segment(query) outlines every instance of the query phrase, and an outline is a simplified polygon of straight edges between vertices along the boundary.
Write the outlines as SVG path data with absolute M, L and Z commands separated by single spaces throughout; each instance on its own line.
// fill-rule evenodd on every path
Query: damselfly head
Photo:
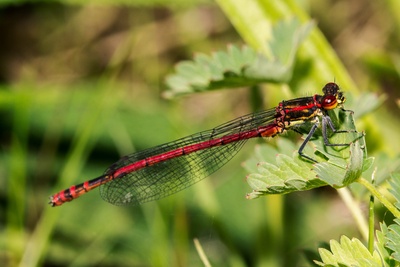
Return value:
M 328 83 L 324 86 L 322 90 L 325 96 L 326 95 L 332 95 L 336 96 L 340 90 L 339 86 L 335 83 L 333 82 L 329 82 L 331 83 Z
M 325 85 L 323 89 L 323 93 L 324 93 L 323 97 L 321 101 L 321 106 L 325 109 L 330 110 L 328 109 L 333 109 L 341 105 L 345 102 L 345 98 L 339 87 L 336 83 L 330 82 Z
M 328 83 L 324 86 L 323 91 L 324 95 L 334 95 L 337 100 L 339 104 L 343 103 L 345 102 L 345 98 L 343 92 L 341 92 L 340 87 L 335 83 L 331 82 L 329 83 Z

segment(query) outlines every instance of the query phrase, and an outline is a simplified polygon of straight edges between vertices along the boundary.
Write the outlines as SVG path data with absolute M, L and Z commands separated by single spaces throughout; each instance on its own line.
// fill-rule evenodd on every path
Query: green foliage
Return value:
M 319 251 L 321 259 L 313 261 L 318 265 L 321 266 L 377 266 L 392 267 L 399 266 L 400 262 L 398 256 L 400 238 L 399 237 L 400 230 L 398 224 L 394 224 L 388 227 L 384 224 L 381 224 L 381 230 L 376 232 L 376 236 L 375 249 L 372 253 L 363 245 L 361 241 L 355 238 L 350 239 L 345 236 L 341 236 L 340 243 L 334 240 L 330 240 L 330 250 L 324 248 L 320 248 Z
M 331 240 L 331 251 L 321 248 L 319 251 L 321 257 L 321 261 L 314 261 L 320 266 L 384 266 L 391 267 L 400 265 L 400 219 L 396 218 L 394 221 L 395 223 L 388 226 L 381 224 L 381 231 L 376 231 L 375 250 L 371 252 L 357 239 L 353 238 L 351 241 L 347 236 L 342 236 L 340 244 L 336 240 Z M 399 191 L 399 173 L 395 173 L 390 183 L 392 187 L 390 190 L 398 201 Z
M 400 218 L 396 218 L 394 221 L 395 223 L 388 226 L 388 229 L 385 236 L 386 246 L 388 248 L 392 251 L 391 255 L 398 263 L 400 266 Z M 391 188 L 389 189 L 393 196 L 396 200 L 395 205 L 400 211 L 400 173 L 393 173 L 389 182 Z
M 395 224 L 390 225 L 388 228 L 388 232 L 386 236 L 386 246 L 394 252 L 391 255 L 394 259 L 400 263 L 400 218 L 396 218 L 398 219 L 395 219 Z
M 272 40 L 267 44 L 271 55 L 268 57 L 248 46 L 244 46 L 241 49 L 234 45 L 230 45 L 227 51 L 216 51 L 211 57 L 201 53 L 196 55 L 192 61 L 183 61 L 177 64 L 175 68 L 176 74 L 169 75 L 166 79 L 166 83 L 169 89 L 164 95 L 170 97 L 177 95 L 226 88 L 231 88 L 255 85 L 264 82 L 268 82 L 279 83 L 288 82 L 292 75 L 294 61 L 297 49 L 313 27 L 313 23 L 308 23 L 301 26 L 298 20 L 293 20 L 286 22 L 279 22 L 272 30 Z
M 391 187 L 389 190 L 395 198 L 396 200 L 395 204 L 398 209 L 400 210 L 400 173 L 391 173 L 391 179 L 389 179 L 389 183 Z
M 323 262 L 315 261 L 319 266 L 346 267 L 344 266 L 374 267 L 382 266 L 382 261 L 379 254 L 375 252 L 371 254 L 361 241 L 355 238 L 351 239 L 345 236 L 341 236 L 340 243 L 334 240 L 331 240 L 330 245 L 330 251 L 326 249 L 319 249 L 320 255 Z
M 386 225 L 384 223 L 380 225 L 380 232 L 378 229 L 376 232 L 376 240 L 375 245 L 376 249 L 384 262 L 384 266 L 392 267 L 397 266 L 396 261 L 393 260 L 390 255 L 392 251 L 385 246 L 385 239 L 388 233 L 388 229 Z
M 315 172 L 311 170 L 308 164 L 299 158 L 297 152 L 291 157 L 281 154 L 277 155 L 276 160 L 276 165 L 266 162 L 262 162 L 257 165 L 258 173 L 253 173 L 247 176 L 247 181 L 249 185 L 254 191 L 246 195 L 248 199 L 253 199 L 266 194 L 284 194 L 296 191 L 303 191 L 327 185 L 325 182 L 317 177 Z M 260 149 L 271 152 L 270 146 L 264 146 Z

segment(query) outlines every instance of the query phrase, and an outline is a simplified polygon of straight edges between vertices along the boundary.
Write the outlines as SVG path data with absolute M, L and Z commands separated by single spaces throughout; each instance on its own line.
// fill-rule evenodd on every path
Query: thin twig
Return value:
M 211 265 L 209 261 L 208 260 L 207 256 L 206 256 L 202 247 L 198 239 L 196 238 L 194 238 L 194 244 L 197 251 L 199 255 L 199 256 L 203 263 L 205 267 L 211 267 Z

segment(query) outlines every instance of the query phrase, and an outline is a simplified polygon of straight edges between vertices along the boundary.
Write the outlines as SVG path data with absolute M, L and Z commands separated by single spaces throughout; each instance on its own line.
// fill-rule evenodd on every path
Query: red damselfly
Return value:
M 349 144 L 329 144 L 327 132 L 328 127 L 335 133 L 347 131 L 337 131 L 327 111 L 337 108 L 344 110 L 343 105 L 345 98 L 338 85 L 334 83 L 327 83 L 323 88 L 323 95 L 316 94 L 312 96 L 299 98 L 280 102 L 277 107 L 267 110 L 243 116 L 221 125 L 213 129 L 188 136 L 183 138 L 123 157 L 108 168 L 102 176 L 71 187 L 51 196 L 49 204 L 53 206 L 59 206 L 66 202 L 71 201 L 99 186 L 101 195 L 103 199 L 115 205 L 133 205 L 159 199 L 175 193 L 190 186 L 213 173 L 229 161 L 241 148 L 248 139 L 259 137 L 273 137 L 289 129 L 296 130 L 307 122 L 311 122 L 313 125 L 298 151 L 300 156 L 312 162 L 317 162 L 303 153 L 305 146 L 321 124 L 323 139 L 326 146 L 345 146 Z

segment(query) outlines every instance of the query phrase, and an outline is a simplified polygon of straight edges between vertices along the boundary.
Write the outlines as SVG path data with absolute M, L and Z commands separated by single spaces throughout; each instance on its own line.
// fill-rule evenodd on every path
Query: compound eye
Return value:
M 330 82 L 331 83 L 327 83 L 322 90 L 325 95 L 334 95 L 339 91 L 339 87 L 336 83 Z
M 338 104 L 337 99 L 335 96 L 331 95 L 327 95 L 322 99 L 321 104 L 322 108 L 328 110 L 336 108 Z

